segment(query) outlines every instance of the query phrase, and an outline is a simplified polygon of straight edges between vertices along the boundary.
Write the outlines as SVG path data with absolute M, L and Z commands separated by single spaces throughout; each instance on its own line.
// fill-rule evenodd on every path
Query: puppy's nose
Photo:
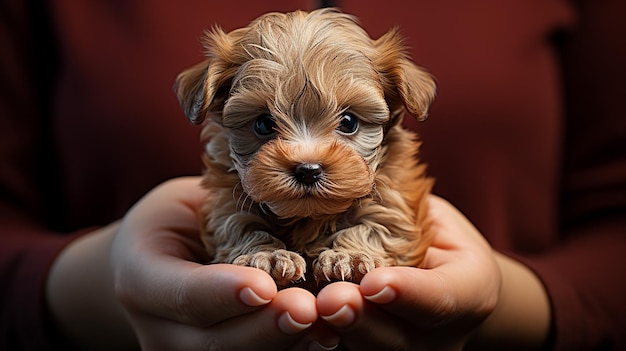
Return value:
M 321 165 L 317 163 L 301 163 L 295 167 L 294 172 L 296 180 L 301 183 L 307 185 L 311 185 L 317 182 L 322 178 L 323 170 Z

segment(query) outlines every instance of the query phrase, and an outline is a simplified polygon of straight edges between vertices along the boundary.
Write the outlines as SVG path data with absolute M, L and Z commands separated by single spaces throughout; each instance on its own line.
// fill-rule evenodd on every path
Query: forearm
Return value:
M 482 325 L 474 336 L 468 348 L 483 350 L 490 349 L 499 350 L 503 349 L 510 350 L 539 350 L 546 345 L 550 330 L 550 303 L 546 292 L 540 280 L 532 271 L 522 264 L 500 254 L 496 254 L 496 259 L 502 274 L 502 286 L 499 301 L 494 311 Z
M 86 235 L 78 239 L 66 247 L 56 260 L 49 273 L 46 292 L 48 305 L 54 320 L 57 324 L 58 329 L 64 333 L 66 338 L 80 349 L 88 349 L 92 350 L 129 349 L 137 348 L 137 343 L 131 327 L 123 309 L 115 297 L 109 263 L 111 244 L 119 226 L 115 223 Z

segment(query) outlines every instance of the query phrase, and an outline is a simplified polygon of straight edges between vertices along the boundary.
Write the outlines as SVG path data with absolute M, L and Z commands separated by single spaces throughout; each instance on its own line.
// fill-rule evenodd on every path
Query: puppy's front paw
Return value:
M 306 270 L 306 263 L 303 257 L 296 253 L 286 250 L 280 249 L 270 252 L 258 252 L 247 255 L 242 255 L 236 258 L 232 263 L 237 265 L 254 267 L 263 270 L 272 276 L 278 286 L 284 287 L 291 283 L 298 282 L 304 279 L 304 275 Z
M 384 266 L 384 261 L 381 257 L 359 252 L 353 253 L 349 253 L 331 250 L 327 250 L 320 253 L 314 264 L 314 274 L 315 278 L 318 282 L 324 280 L 329 281 L 350 281 L 358 284 L 366 273 L 378 267 Z

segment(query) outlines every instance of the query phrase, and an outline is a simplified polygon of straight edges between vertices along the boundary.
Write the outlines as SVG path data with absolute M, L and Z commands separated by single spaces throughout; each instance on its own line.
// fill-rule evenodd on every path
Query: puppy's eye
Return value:
M 268 114 L 259 116 L 254 123 L 254 130 L 257 135 L 261 137 L 269 137 L 273 136 L 276 132 L 276 124 L 272 116 Z
M 358 123 L 358 119 L 353 114 L 345 112 L 340 117 L 339 125 L 336 130 L 343 134 L 347 135 L 351 135 L 355 134 L 358 129 L 359 124 Z

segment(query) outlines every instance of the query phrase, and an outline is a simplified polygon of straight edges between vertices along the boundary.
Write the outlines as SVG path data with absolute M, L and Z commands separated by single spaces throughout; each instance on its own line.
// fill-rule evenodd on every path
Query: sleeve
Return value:
M 0 348 L 6 350 L 50 350 L 69 349 L 54 327 L 54 323 L 49 319 L 46 306 L 44 293 L 48 269 L 58 253 L 64 246 L 81 234 L 61 235 L 38 228 L 32 227 L 31 223 L 14 220 L 10 221 L 5 220 L 4 216 L 11 212 L 4 212 L 7 208 L 3 205 L 0 210 L 4 214 L 0 229 L 3 244 L 0 250 L 0 271 L 2 302 L 1 339 Z
M 0 291 L 1 302 L 0 350 L 66 350 L 46 311 L 45 288 L 48 270 L 64 247 L 81 235 L 118 218 L 140 197 L 153 186 L 172 177 L 197 173 L 201 166 L 198 129 L 191 128 L 184 119 L 171 87 L 177 72 L 202 58 L 198 37 L 207 26 L 217 22 L 231 28 L 242 25 L 262 12 L 303 7 L 307 2 L 288 0 L 258 1 L 254 0 L 240 1 L 235 12 L 231 3 L 199 2 L 182 6 L 177 2 L 27 1 L 0 2 Z M 99 148 L 112 138 L 122 141 Z M 93 198 L 98 198 L 97 209 L 88 203 Z M 89 113 L 89 121 L 80 118 Z
M 80 233 L 64 235 L 48 230 L 47 220 L 56 214 L 44 212 L 47 195 L 54 186 L 55 176 L 51 172 L 49 155 L 51 148 L 46 143 L 43 131 L 45 127 L 42 114 L 45 98 L 41 93 L 53 73 L 54 59 L 48 39 L 45 35 L 34 38 L 46 31 L 33 29 L 32 23 L 41 21 L 46 12 L 38 8 L 39 18 L 30 16 L 29 2 L 4 2 L 0 11 L 0 111 L 0 206 L 0 295 L 1 299 L 0 340 L 0 350 L 29 350 L 64 349 L 51 329 L 53 324 L 47 321 L 44 295 L 47 271 L 58 252 Z M 36 55 L 46 51 L 39 59 L 46 60 L 41 70 L 33 70 Z
M 622 21 L 626 9 L 626 3 L 618 0 L 608 1 L 578 1 L 579 15 L 577 28 L 560 39 L 565 94 L 566 122 L 561 202 L 561 240 L 557 249 L 539 257 L 519 259 L 536 271 L 545 284 L 551 300 L 553 320 L 553 341 L 556 350 L 626 349 L 626 254 L 626 138 L 626 84 L 626 46 L 623 41 L 626 36 L 626 22 Z

